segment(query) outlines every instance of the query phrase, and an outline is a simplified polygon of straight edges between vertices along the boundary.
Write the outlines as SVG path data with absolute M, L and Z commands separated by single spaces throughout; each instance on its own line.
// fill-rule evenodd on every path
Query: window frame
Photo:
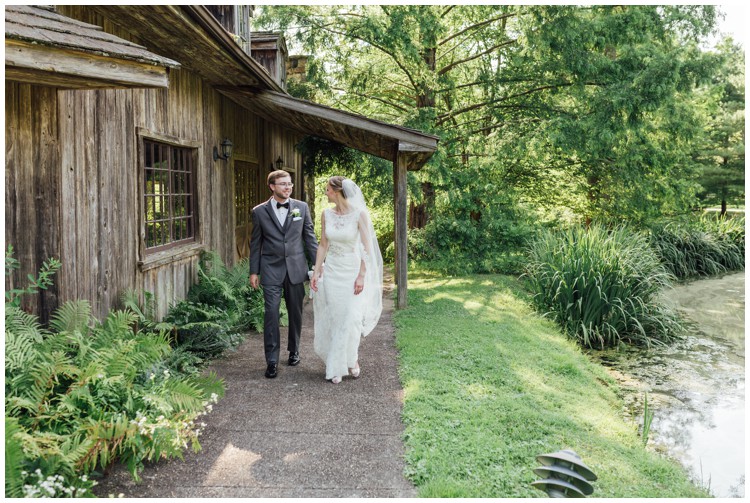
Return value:
M 138 128 L 137 135 L 137 159 L 138 187 L 137 192 L 138 206 L 139 246 L 139 266 L 141 270 L 145 270 L 199 254 L 205 247 L 202 242 L 202 235 L 200 221 L 200 198 L 199 167 L 204 154 L 201 142 L 186 140 L 153 132 L 142 128 Z M 177 148 L 191 150 L 187 153 L 192 156 L 192 165 L 193 189 L 191 193 L 194 231 L 192 239 L 172 242 L 154 247 L 147 247 L 146 235 L 147 223 L 145 211 L 145 179 L 146 175 L 145 156 L 146 142 L 154 142 Z

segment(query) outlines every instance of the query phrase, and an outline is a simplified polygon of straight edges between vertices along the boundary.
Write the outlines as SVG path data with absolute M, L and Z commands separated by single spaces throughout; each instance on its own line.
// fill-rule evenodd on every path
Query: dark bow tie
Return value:
M 290 205 L 290 202 L 282 203 L 277 202 L 276 205 L 277 209 L 283 207 L 289 209 Z

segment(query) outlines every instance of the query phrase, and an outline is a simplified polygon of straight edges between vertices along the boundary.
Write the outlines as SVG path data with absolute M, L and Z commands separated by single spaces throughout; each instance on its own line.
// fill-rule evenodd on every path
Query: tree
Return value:
M 720 62 L 719 70 L 709 84 L 702 88 L 700 93 L 707 115 L 705 134 L 694 155 L 699 165 L 699 179 L 702 189 L 699 193 L 702 206 L 721 205 L 721 216 L 725 215 L 729 204 L 744 205 L 745 163 L 745 122 L 744 118 L 745 100 L 744 51 L 730 39 L 725 39 L 717 48 L 717 56 Z
M 714 6 L 630 6 L 371 5 L 363 6 L 265 6 L 256 22 L 264 27 L 291 32 L 302 50 L 315 56 L 325 81 L 317 98 L 333 106 L 440 135 L 439 151 L 424 169 L 410 175 L 411 202 L 425 205 L 427 219 L 449 218 L 460 226 L 483 226 L 483 219 L 509 218 L 493 212 L 495 198 L 516 205 L 534 219 L 541 208 L 562 207 L 571 215 L 646 220 L 669 206 L 681 208 L 692 204 L 693 186 L 684 182 L 690 159 L 684 155 L 699 127 L 685 97 L 711 70 L 697 43 L 712 29 Z

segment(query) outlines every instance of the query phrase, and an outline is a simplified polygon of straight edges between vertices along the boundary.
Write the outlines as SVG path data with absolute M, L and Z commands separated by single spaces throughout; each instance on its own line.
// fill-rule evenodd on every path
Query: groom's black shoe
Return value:
M 299 352 L 290 352 L 288 363 L 291 366 L 295 366 L 299 364 L 300 362 Z
M 267 369 L 265 373 L 265 377 L 268 378 L 273 378 L 277 377 L 277 364 L 275 363 L 272 363 L 268 364 Z

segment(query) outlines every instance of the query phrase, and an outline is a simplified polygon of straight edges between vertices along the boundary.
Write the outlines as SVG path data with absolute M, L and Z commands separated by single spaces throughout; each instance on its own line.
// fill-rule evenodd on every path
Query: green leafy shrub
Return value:
M 632 232 L 624 227 L 608 229 L 600 225 L 593 225 L 588 229 L 576 227 L 561 231 L 544 230 L 531 242 L 526 273 L 536 309 L 560 323 L 566 333 L 586 347 L 614 347 L 622 341 L 646 346 L 667 341 L 677 335 L 682 328 L 675 313 L 658 301 L 660 289 L 670 285 L 671 277 L 665 270 L 643 234 Z
M 422 267 L 449 274 L 492 273 L 520 273 L 523 269 L 523 248 L 532 233 L 532 228 L 525 220 L 510 201 L 504 201 L 496 195 L 492 197 L 487 194 L 485 205 L 481 205 L 472 199 L 467 200 L 457 199 L 455 205 L 445 207 L 449 210 L 433 216 L 424 229 L 413 229 L 409 231 L 409 256 Z
M 174 306 L 165 317 L 165 321 L 175 325 L 177 334 L 176 346 L 192 353 L 201 359 L 209 359 L 217 357 L 226 351 L 237 347 L 245 337 L 232 326 L 230 316 L 227 311 L 215 306 L 204 304 L 199 304 L 189 301 L 181 301 Z
M 52 276 L 60 269 L 61 263 L 53 257 L 44 262 L 38 276 L 28 276 L 29 284 L 24 288 L 12 288 L 5 291 L 5 304 L 11 306 L 20 307 L 21 297 L 24 295 L 35 294 L 41 289 L 45 290 L 53 284 Z M 13 256 L 13 249 L 12 245 L 7 245 L 5 257 L 5 267 L 6 277 L 10 276 L 13 270 L 19 269 L 20 264 Z
M 704 215 L 700 219 L 683 222 L 670 222 L 652 227 L 650 231 L 650 243 L 668 270 L 676 277 L 680 279 L 721 274 L 726 272 L 744 269 L 745 239 L 744 218 L 721 218 L 711 215 Z
M 26 313 L 9 301 L 5 306 L 5 341 L 6 481 L 6 496 L 84 496 L 93 483 L 87 475 L 117 460 L 127 464 L 136 480 L 143 461 L 182 456 L 182 450 L 190 443 L 195 450 L 199 450 L 198 436 L 202 427 L 196 422 L 223 393 L 223 383 L 213 373 L 205 376 L 175 374 L 166 369 L 155 372 L 172 351 L 166 331 L 158 333 L 133 329 L 140 317 L 132 311 L 113 311 L 101 322 L 92 317 L 88 301 L 74 301 L 63 305 L 53 313 L 49 327 L 43 327 L 36 316 Z
M 264 299 L 262 287 L 256 290 L 252 289 L 249 284 L 249 266 L 248 259 L 243 259 L 232 268 L 227 268 L 223 263 L 217 253 L 211 251 L 202 253 L 198 269 L 198 282 L 192 286 L 188 294 L 187 301 L 197 306 L 208 306 L 224 311 L 226 318 L 227 332 L 245 331 L 253 329 L 259 332 L 263 332 L 264 304 Z M 282 326 L 286 326 L 288 319 L 285 306 L 282 302 L 280 313 Z M 196 318 L 191 321 L 205 321 L 208 313 L 198 313 Z M 184 305 L 181 309 L 185 312 Z

